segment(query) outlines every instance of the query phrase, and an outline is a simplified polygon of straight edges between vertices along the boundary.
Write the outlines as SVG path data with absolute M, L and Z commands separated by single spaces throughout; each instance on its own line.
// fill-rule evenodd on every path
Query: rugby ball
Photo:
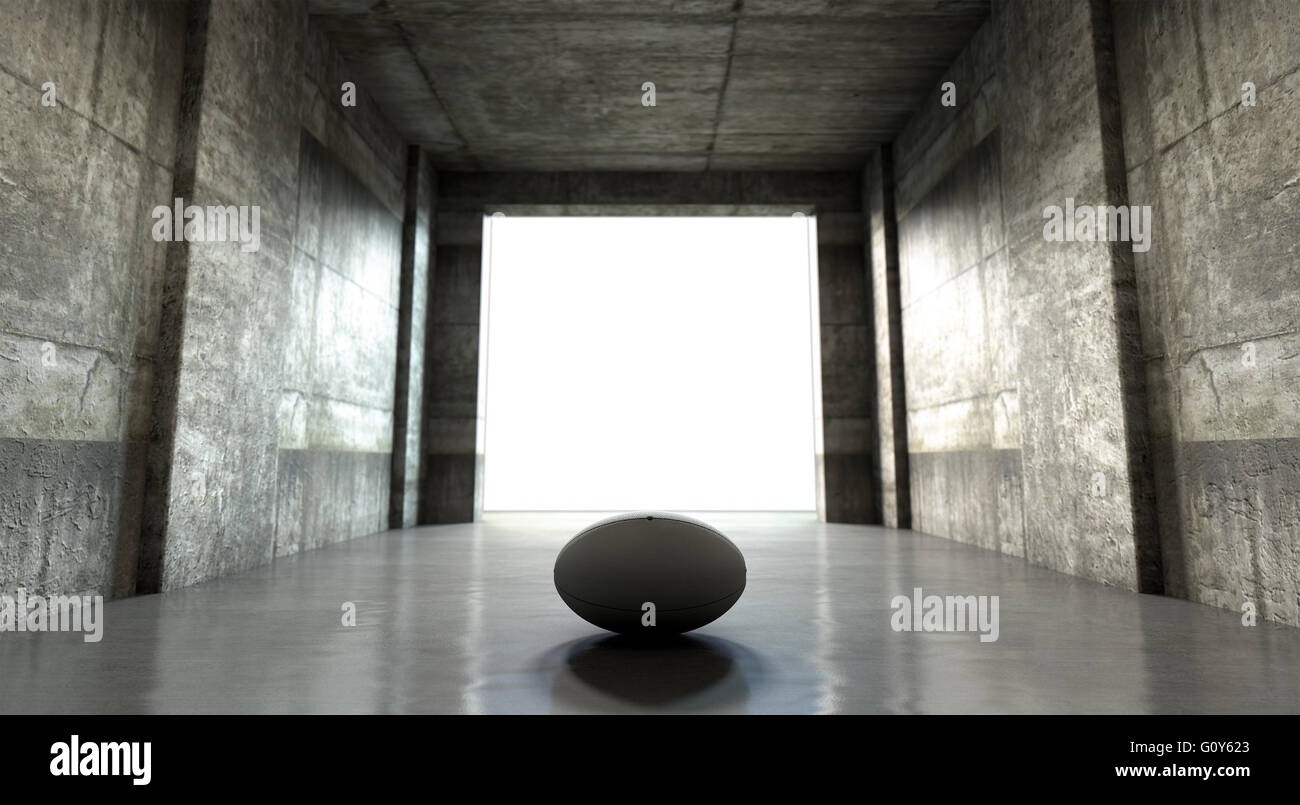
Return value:
M 580 617 L 600 628 L 629 635 L 670 634 L 693 630 L 712 622 L 731 608 L 744 590 L 746 579 L 745 559 L 736 545 L 719 531 L 701 521 L 679 514 L 663 512 L 640 512 L 617 515 L 595 523 L 575 535 L 558 554 L 554 569 L 554 582 L 561 599 Z

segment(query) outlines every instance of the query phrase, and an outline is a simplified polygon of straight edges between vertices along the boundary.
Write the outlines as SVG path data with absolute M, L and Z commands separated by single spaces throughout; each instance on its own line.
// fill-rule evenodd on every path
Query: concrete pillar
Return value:
M 279 3 L 237 4 L 192 2 L 187 32 L 183 97 L 172 195 L 191 205 L 260 206 L 260 249 L 244 253 L 240 243 L 170 242 L 165 272 L 138 585 L 138 592 L 168 590 L 271 561 L 274 552 L 281 374 L 291 293 L 291 251 L 296 220 L 300 83 L 283 78 L 300 74 L 306 28 L 300 6 Z
M 1077 205 L 1127 204 L 1109 2 L 1019 1 L 999 5 L 994 16 L 1002 56 L 997 69 L 1002 82 L 1001 139 L 1003 189 L 1019 369 L 1020 430 L 1023 454 L 1026 557 L 1033 563 L 1121 587 L 1159 593 L 1162 585 L 1146 424 L 1146 405 L 1131 246 L 1123 242 L 1057 242 L 1044 239 L 1044 208 L 1074 199 Z
M 397 366 L 394 400 L 392 454 L 388 522 L 390 528 L 410 527 L 418 522 L 420 491 L 419 478 L 424 392 L 425 340 L 427 322 L 430 257 L 433 246 L 433 201 L 436 190 L 436 174 L 427 158 L 418 146 L 409 146 L 408 151 L 402 244 L 397 345 Z
M 872 302 L 875 315 L 876 403 L 881 520 L 886 527 L 911 528 L 911 503 L 903 351 L 903 342 L 898 253 L 898 230 L 895 212 L 892 148 L 887 145 L 874 151 L 864 174 L 863 201 L 867 230 Z

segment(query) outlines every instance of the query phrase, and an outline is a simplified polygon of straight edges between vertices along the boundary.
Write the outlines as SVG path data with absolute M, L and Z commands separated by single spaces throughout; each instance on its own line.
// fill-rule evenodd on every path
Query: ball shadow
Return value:
M 573 643 L 561 657 L 561 667 L 552 687 L 552 699 L 589 708 L 597 704 L 592 695 L 593 691 L 631 706 L 660 709 L 734 709 L 749 697 L 750 685 L 746 675 L 757 665 L 749 652 L 737 644 L 714 637 L 694 635 L 674 635 L 651 639 L 621 635 L 599 635 Z

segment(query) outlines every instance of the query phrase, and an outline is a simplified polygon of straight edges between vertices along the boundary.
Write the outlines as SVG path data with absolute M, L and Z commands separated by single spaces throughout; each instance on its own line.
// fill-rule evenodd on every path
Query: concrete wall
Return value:
M 818 266 L 823 451 L 822 456 L 824 515 L 828 522 L 881 523 L 882 490 L 877 445 L 876 399 L 877 391 L 877 368 L 873 353 L 876 329 L 865 243 L 861 201 L 855 211 L 818 210 Z
M 281 395 L 275 552 L 284 555 L 388 528 L 400 303 L 402 291 L 402 230 L 406 209 L 407 150 L 361 91 L 357 107 L 342 107 L 340 87 L 350 74 L 319 28 L 309 27 L 301 102 L 303 131 L 299 148 L 297 222 L 293 245 L 292 298 Z M 428 264 L 412 254 L 407 273 L 422 275 Z
M 1126 204 L 1108 2 L 1011 3 L 995 9 L 1001 51 L 1003 190 L 1018 361 L 1027 557 L 1034 563 L 1111 584 L 1158 593 L 1162 587 L 1155 528 L 1131 245 L 1125 243 L 1053 242 L 1043 239 L 1043 208 L 1072 198 L 1094 204 Z M 1073 48 L 1077 59 L 1062 59 Z
M 680 214 L 735 214 L 740 206 L 767 206 L 784 215 L 789 211 L 814 211 L 818 217 L 824 448 L 824 483 L 826 518 L 839 522 L 879 522 L 879 490 L 875 468 L 874 363 L 871 359 L 873 314 L 866 275 L 860 180 L 851 173 L 710 172 L 706 173 L 445 173 L 439 175 L 436 266 L 430 294 L 425 411 L 425 450 L 421 465 L 423 500 L 421 523 L 469 521 L 475 515 L 484 457 L 477 455 L 479 318 L 482 215 L 499 209 L 508 213 L 512 204 L 530 207 L 533 214 L 609 214 L 609 204 L 656 214 L 671 206 Z
M 1253 0 L 1249 2 L 1115 3 L 1115 32 L 1122 102 L 1126 178 L 1132 202 L 1154 208 L 1151 251 L 1135 255 L 1140 283 L 1142 336 L 1158 482 L 1160 535 L 1167 592 L 1238 611 L 1249 600 L 1268 619 L 1300 626 L 1300 127 L 1300 15 L 1292 2 Z M 1242 84 L 1256 85 L 1256 106 L 1242 105 Z
M 57 2 L 0 3 L 0 449 L 0 589 L 121 595 L 173 588 L 271 561 L 273 557 L 387 527 L 393 432 L 406 426 L 393 418 L 408 152 L 361 88 L 357 108 L 342 108 L 339 88 L 348 71 L 299 3 L 241 0 L 212 4 Z M 236 242 L 155 242 L 153 208 L 180 196 L 186 204 L 258 206 L 261 242 L 254 252 Z M 428 265 L 413 247 L 409 271 L 413 309 Z M 57 106 L 41 105 L 44 82 L 54 81 Z M 431 215 L 427 191 L 415 217 Z
M 0 3 L 0 590 L 120 595 L 134 591 L 153 376 L 159 336 L 157 310 L 166 246 L 149 238 L 151 207 L 169 197 L 175 155 L 185 8 L 169 4 L 113 4 L 34 1 Z M 53 82 L 55 107 L 42 106 L 43 84 Z
M 992 16 L 941 80 L 957 85 L 956 107 L 940 106 L 940 86 L 892 145 L 905 393 L 912 505 L 916 528 L 1025 557 L 1031 562 L 1103 582 L 1238 609 L 1249 600 L 1270 620 L 1300 624 L 1300 440 L 1299 275 L 1300 194 L 1297 190 L 1300 24 L 1288 3 L 1016 2 L 995 3 Z M 1044 209 L 1069 198 L 1077 204 L 1149 205 L 1154 212 L 1149 252 L 1122 242 L 1054 242 L 1043 237 Z M 873 162 L 865 175 L 873 248 L 882 257 L 889 240 L 875 214 L 888 183 Z M 878 312 L 890 282 L 889 266 L 874 265 Z M 880 367 L 891 365 L 887 328 L 878 329 Z M 1257 105 L 1242 105 L 1244 81 L 1257 86 Z M 881 384 L 880 405 L 896 402 Z
M 997 550 L 1061 571 L 1132 589 L 1158 591 L 1161 584 L 1145 420 L 1145 392 L 1137 346 L 1136 289 L 1129 247 L 1100 242 L 1055 242 L 1044 240 L 1042 209 L 1072 196 L 1081 204 L 1123 203 L 1122 157 L 1108 3 L 998 2 L 990 19 L 935 87 L 932 100 L 893 143 L 913 527 Z M 956 84 L 957 105 L 940 105 L 942 82 Z
M 997 129 L 1000 92 L 996 25 L 992 20 L 983 27 L 942 79 L 957 85 L 957 106 L 941 106 L 939 89 L 895 141 L 892 151 L 899 274 L 899 314 L 901 318 L 912 527 L 1016 556 L 1025 555 L 1017 345 L 1012 313 L 1002 187 L 1003 153 Z M 874 190 L 883 182 L 883 170 L 868 175 Z
M 140 581 L 166 590 L 386 527 L 388 519 L 406 150 L 361 91 L 357 107 L 342 107 L 340 86 L 347 70 L 300 5 L 271 2 L 212 3 L 201 38 L 188 51 L 204 53 L 194 113 L 182 117 L 182 135 L 192 125 L 194 185 L 186 194 L 201 203 L 259 204 L 263 213 L 261 250 L 246 254 L 235 244 L 192 244 L 168 266 L 177 292 L 164 295 L 163 320 L 176 323 L 174 397 L 159 395 L 154 410 L 156 481 L 148 487 L 160 496 L 158 522 L 146 524 Z

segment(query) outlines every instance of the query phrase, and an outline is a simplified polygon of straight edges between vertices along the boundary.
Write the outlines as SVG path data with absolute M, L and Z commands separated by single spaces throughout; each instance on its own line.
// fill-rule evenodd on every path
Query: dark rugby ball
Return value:
M 746 584 L 746 567 L 741 552 L 727 537 L 705 523 L 683 515 L 663 512 L 641 512 L 613 516 L 587 527 L 568 542 L 557 557 L 553 580 L 562 599 L 577 615 L 600 628 L 631 635 L 683 633 L 703 626 L 723 615 L 739 598 Z

